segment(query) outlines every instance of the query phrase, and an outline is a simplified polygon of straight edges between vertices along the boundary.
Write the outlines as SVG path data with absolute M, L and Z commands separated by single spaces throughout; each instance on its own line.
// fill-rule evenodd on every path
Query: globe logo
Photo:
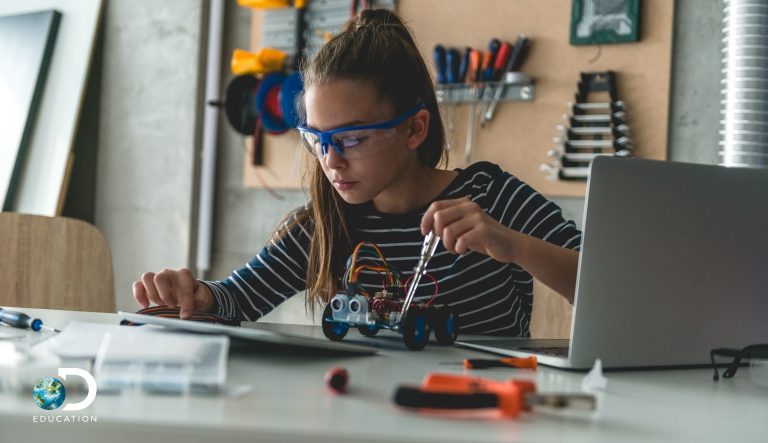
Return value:
M 52 377 L 46 377 L 37 381 L 33 389 L 33 398 L 35 402 L 41 409 L 50 410 L 57 409 L 64 403 L 66 395 L 65 387 L 61 381 Z

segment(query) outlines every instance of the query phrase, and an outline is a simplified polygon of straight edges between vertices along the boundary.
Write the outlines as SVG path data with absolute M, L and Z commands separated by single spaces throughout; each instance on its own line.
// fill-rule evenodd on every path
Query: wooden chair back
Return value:
M 115 312 L 115 293 L 111 253 L 105 237 L 96 227 L 83 221 L 64 217 L 51 217 L 5 212 L 0 212 L 0 306 L 8 306 L 102 312 Z

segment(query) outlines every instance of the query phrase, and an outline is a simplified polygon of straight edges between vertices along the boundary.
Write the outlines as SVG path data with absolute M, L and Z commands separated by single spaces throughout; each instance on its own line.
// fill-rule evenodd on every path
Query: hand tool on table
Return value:
M 523 411 L 532 411 L 535 406 L 544 406 L 560 410 L 568 408 L 591 411 L 596 409 L 596 396 L 587 394 L 553 393 L 538 393 L 534 382 L 526 380 L 516 380 L 500 381 L 471 376 L 436 373 L 429 373 L 419 387 L 400 386 L 396 389 L 393 400 L 397 405 L 408 408 L 419 408 L 447 410 L 497 408 L 504 417 L 516 418 Z
M 462 362 L 465 369 L 476 369 L 499 368 L 510 368 L 529 369 L 536 370 L 538 364 L 535 356 L 524 358 L 508 357 L 493 359 L 484 359 L 480 358 L 476 359 L 466 359 Z
M 465 359 L 461 362 L 441 362 L 440 364 L 452 365 L 461 364 L 466 369 L 508 368 L 528 369 L 535 370 L 538 366 L 537 358 L 534 355 L 529 357 L 513 357 L 491 358 L 483 358 Z
M 61 332 L 58 330 L 50 327 L 44 326 L 42 320 L 36 318 L 32 318 L 22 312 L 6 310 L 7 309 L 0 308 L 0 323 L 20 329 L 30 329 L 34 331 L 40 331 L 42 328 L 54 332 Z

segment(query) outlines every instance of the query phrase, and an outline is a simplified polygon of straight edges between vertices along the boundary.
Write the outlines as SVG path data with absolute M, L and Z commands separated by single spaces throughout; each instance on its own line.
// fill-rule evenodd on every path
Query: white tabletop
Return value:
M 419 352 L 407 351 L 397 335 L 386 335 L 367 340 L 352 330 L 348 339 L 382 348 L 377 356 L 345 357 L 259 351 L 233 351 L 229 358 L 228 385 L 251 385 L 252 391 L 240 397 L 214 396 L 108 395 L 99 393 L 91 407 L 77 412 L 43 411 L 36 406 L 29 393 L 0 393 L 0 442 L 16 442 L 52 438 L 56 441 L 110 442 L 125 441 L 255 441 L 276 442 L 301 441 L 324 442 L 397 441 L 472 442 L 519 441 L 607 441 L 766 441 L 768 434 L 768 390 L 751 382 L 747 368 L 740 370 L 733 379 L 713 382 L 711 370 L 609 372 L 607 389 L 599 395 L 599 411 L 593 415 L 532 412 L 512 421 L 491 413 L 478 415 L 416 413 L 398 408 L 390 400 L 398 384 L 418 384 L 429 371 L 467 374 L 495 379 L 524 378 L 536 380 L 539 392 L 579 392 L 584 374 L 540 367 L 536 372 L 501 369 L 466 371 L 459 364 L 464 358 L 491 357 L 483 353 L 455 347 L 441 347 L 431 344 Z M 41 318 L 50 326 L 63 328 L 69 320 L 117 323 L 117 315 L 25 309 L 27 313 Z M 349 391 L 343 395 L 331 393 L 323 383 L 326 370 L 340 365 L 350 373 Z M 32 417 L 42 415 L 85 415 L 98 417 L 96 423 L 35 423 Z M 273 328 L 320 336 L 319 328 L 274 324 Z

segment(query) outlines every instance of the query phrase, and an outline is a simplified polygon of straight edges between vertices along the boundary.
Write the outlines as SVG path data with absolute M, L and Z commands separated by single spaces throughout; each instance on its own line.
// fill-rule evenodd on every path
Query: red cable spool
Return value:
M 283 116 L 282 109 L 280 105 L 279 97 L 281 86 L 280 84 L 276 84 L 269 89 L 266 95 L 264 106 L 265 110 L 271 115 L 283 121 Z

